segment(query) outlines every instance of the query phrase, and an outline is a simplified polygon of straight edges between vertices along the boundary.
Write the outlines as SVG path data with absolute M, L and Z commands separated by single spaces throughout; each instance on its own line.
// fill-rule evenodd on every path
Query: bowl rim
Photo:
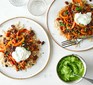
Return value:
M 83 78 L 84 77 L 86 76 L 87 70 L 87 65 L 85 61 L 80 55 L 74 54 L 69 54 L 64 56 L 60 59 L 59 60 L 56 66 L 56 73 L 59 79 L 65 83 L 68 84 L 75 84 L 80 82 Z M 58 65 L 61 60 L 66 57 L 71 56 L 69 55 L 74 55 L 76 57 L 80 59 L 83 64 L 84 68 L 84 72 L 82 77 L 79 79 L 74 81 L 68 82 L 66 82 L 59 77 L 57 70 Z

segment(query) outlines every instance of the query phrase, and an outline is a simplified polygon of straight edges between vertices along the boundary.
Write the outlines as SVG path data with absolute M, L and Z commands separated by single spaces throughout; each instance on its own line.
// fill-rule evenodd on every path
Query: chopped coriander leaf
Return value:
M 82 7 L 76 7 L 76 11 L 81 11 L 82 9 Z
M 8 52 L 7 51 L 6 56 L 8 56 Z
M 69 23 L 68 26 L 71 26 Z
M 78 37 L 80 34 L 80 32 L 78 32 Z
M 81 36 L 81 38 L 86 38 L 86 36 Z
M 65 24 L 61 22 L 59 22 L 60 24 L 60 26 L 65 26 Z
M 25 42 L 22 42 L 22 44 L 25 44 Z
M 68 10 L 67 11 L 66 9 L 65 14 L 68 14 Z
M 87 31 L 87 28 L 85 28 L 85 31 Z
M 73 24 L 68 24 L 68 27 L 71 27 L 72 25 Z
M 84 24 L 79 23 L 79 25 L 84 26 Z
M 20 45 L 23 47 L 25 47 L 25 44 Z
M 32 66 L 34 65 L 33 63 Z
M 27 47 L 26 50 L 29 50 L 29 47 Z
M 15 39 L 18 40 L 18 37 Z

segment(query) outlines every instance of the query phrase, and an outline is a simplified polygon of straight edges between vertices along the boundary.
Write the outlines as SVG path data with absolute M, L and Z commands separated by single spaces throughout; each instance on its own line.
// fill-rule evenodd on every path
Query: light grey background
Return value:
M 58 79 L 60 78 L 57 77 L 56 71 L 56 67 L 57 63 L 61 57 L 68 54 L 72 54 L 73 53 L 78 54 L 86 61 L 87 65 L 87 73 L 86 77 L 92 78 L 93 80 L 93 50 L 88 51 L 84 52 L 72 52 L 65 50 L 57 45 L 50 37 L 51 45 L 51 52 L 50 59 L 48 65 L 43 72 L 36 76 L 32 78 L 25 80 L 16 80 L 10 79 L 1 74 L 0 75 L 0 85 L 67 85 Z M 6 20 L 13 17 L 19 16 L 23 16 L 31 18 L 37 21 L 38 22 L 47 30 L 46 23 L 46 14 L 42 15 L 44 16 L 36 17 L 31 15 L 28 11 L 26 5 L 21 7 L 16 7 L 10 4 L 8 0 L 0 0 L 0 23 L 1 23 Z M 83 80 L 79 83 L 75 85 L 92 85 L 91 83 L 85 80 Z M 53 0 L 46 0 L 47 4 L 47 8 L 50 5 Z

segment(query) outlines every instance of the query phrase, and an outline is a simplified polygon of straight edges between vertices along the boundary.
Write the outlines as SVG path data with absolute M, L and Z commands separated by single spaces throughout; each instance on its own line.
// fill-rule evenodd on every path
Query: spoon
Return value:
M 74 73 L 74 75 L 82 78 L 92 83 L 93 85 L 93 79 L 88 78 L 80 76 L 80 75 Z

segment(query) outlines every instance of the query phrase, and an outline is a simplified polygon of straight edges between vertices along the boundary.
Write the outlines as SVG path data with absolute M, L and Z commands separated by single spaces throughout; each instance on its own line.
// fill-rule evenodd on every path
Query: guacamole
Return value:
M 84 66 L 82 62 L 77 56 L 73 55 L 69 55 L 65 57 L 60 60 L 57 66 L 57 73 L 61 80 L 66 81 L 64 82 L 69 82 L 74 81 L 79 79 L 83 76 L 84 72 Z M 80 75 L 78 76 L 75 75 Z

